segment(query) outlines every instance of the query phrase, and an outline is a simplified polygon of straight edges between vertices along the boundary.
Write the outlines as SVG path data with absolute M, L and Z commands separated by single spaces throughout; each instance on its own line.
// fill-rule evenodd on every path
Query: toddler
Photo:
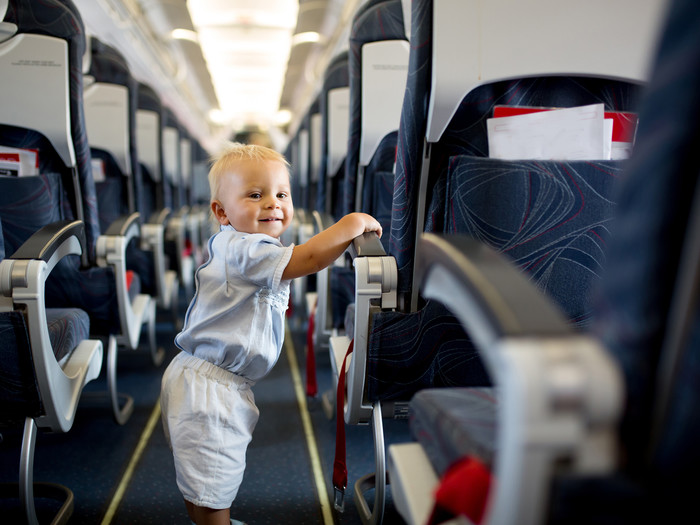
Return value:
M 173 452 L 178 486 L 183 495 L 189 516 L 197 525 L 210 524 L 230 525 L 230 508 L 243 478 L 246 451 L 259 415 L 250 387 L 269 372 L 278 359 L 284 339 L 285 313 L 288 304 L 290 280 L 320 271 L 339 257 L 354 238 L 365 232 L 374 231 L 381 237 L 381 226 L 373 217 L 360 213 L 349 214 L 302 245 L 283 246 L 279 238 L 292 222 L 293 210 L 288 163 L 282 155 L 266 147 L 233 143 L 219 156 L 210 170 L 211 211 L 221 230 L 208 240 L 209 258 L 195 273 L 196 291 L 187 311 L 182 331 L 174 339 L 180 351 L 165 371 L 162 382 L 161 401 L 164 430 Z

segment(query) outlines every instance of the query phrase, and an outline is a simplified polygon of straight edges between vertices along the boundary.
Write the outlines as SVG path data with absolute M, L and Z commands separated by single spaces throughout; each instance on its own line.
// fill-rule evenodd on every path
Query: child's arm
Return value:
M 305 276 L 319 271 L 330 265 L 342 254 L 353 239 L 366 232 L 375 231 L 381 238 L 382 230 L 378 221 L 369 215 L 362 213 L 352 213 L 347 215 L 330 227 L 319 233 L 303 244 L 295 246 L 290 260 L 282 276 L 284 280 Z

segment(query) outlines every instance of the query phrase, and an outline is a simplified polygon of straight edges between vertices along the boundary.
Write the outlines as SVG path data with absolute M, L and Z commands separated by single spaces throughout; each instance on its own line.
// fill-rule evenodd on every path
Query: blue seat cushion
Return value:
M 90 329 L 90 320 L 88 315 L 85 311 L 75 308 L 48 308 L 46 312 L 49 334 L 55 357 L 60 362 L 71 354 L 74 348 L 82 341 L 89 337 Z
M 486 465 L 492 465 L 495 446 L 497 395 L 495 388 L 486 387 L 450 388 L 426 389 L 418 392 L 409 403 L 409 422 L 412 435 L 422 446 L 438 475 L 442 475 L 455 461 L 467 455 L 478 457 Z
M 7 424 L 21 421 L 26 417 L 36 417 L 44 413 L 35 374 L 30 341 L 24 317 L 21 312 L 13 311 L 0 314 L 0 404 L 3 408 L 0 412 L 0 423 Z M 90 325 L 88 316 L 84 311 L 73 308 L 66 309 L 46 309 L 50 342 L 58 363 L 68 358 L 79 342 L 88 337 Z

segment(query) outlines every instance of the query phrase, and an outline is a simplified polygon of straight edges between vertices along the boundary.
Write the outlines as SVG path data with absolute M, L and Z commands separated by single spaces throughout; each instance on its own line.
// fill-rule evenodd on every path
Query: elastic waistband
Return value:
M 210 362 L 192 355 L 182 350 L 172 361 L 178 361 L 181 366 L 192 369 L 208 378 L 227 384 L 236 384 L 239 388 L 252 387 L 255 382 L 217 366 Z

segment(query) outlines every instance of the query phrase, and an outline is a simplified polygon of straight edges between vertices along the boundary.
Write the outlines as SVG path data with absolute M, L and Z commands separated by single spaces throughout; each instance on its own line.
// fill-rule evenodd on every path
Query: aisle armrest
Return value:
M 152 315 L 151 300 L 147 294 L 138 294 L 132 302 L 128 290 L 127 281 L 126 248 L 131 240 L 141 236 L 139 213 L 136 212 L 119 218 L 110 225 L 106 232 L 98 238 L 96 248 L 98 266 L 112 266 L 114 270 L 122 334 L 118 338 L 118 342 L 136 350 L 138 346 L 142 325 L 149 320 Z
M 444 303 L 460 321 L 476 345 L 493 381 L 499 388 L 498 428 L 494 471 L 497 489 L 490 496 L 486 523 L 539 523 L 544 516 L 551 473 L 562 460 L 575 472 L 596 473 L 609 472 L 616 463 L 615 428 L 622 409 L 623 397 L 623 382 L 616 364 L 596 341 L 573 330 L 554 306 L 516 267 L 495 251 L 470 238 L 424 234 L 419 244 L 416 268 L 424 296 Z
M 7 312 L 20 308 L 25 314 L 32 353 L 32 360 L 45 414 L 35 420 L 38 426 L 56 431 L 66 432 L 71 427 L 80 394 L 84 385 L 98 376 L 102 365 L 102 343 L 98 340 L 83 340 L 73 351 L 61 368 L 53 351 L 48 330 L 44 291 L 46 279 L 59 261 L 69 255 L 81 255 L 81 245 L 84 238 L 84 226 L 82 221 L 62 221 L 46 226 L 34 234 L 11 256 L 0 262 L 0 311 Z
M 372 315 L 378 311 L 395 309 L 397 305 L 397 268 L 395 258 L 386 254 L 375 232 L 368 232 L 354 239 L 347 251 L 353 260 L 356 281 L 355 296 L 354 332 L 348 336 L 354 338 L 354 348 L 350 366 L 347 373 L 346 385 L 347 389 L 345 408 L 345 421 L 349 424 L 368 423 L 372 416 L 372 404 L 365 399 L 365 391 L 367 356 L 370 322 Z
M 153 256 L 156 284 L 157 304 L 165 309 L 174 307 L 177 300 L 178 289 L 177 274 L 174 270 L 169 270 L 166 263 L 165 244 L 165 231 L 172 211 L 168 208 L 164 208 L 152 214 L 147 222 L 141 226 L 141 249 L 152 252 Z

